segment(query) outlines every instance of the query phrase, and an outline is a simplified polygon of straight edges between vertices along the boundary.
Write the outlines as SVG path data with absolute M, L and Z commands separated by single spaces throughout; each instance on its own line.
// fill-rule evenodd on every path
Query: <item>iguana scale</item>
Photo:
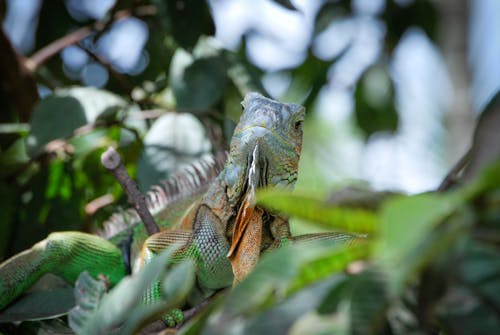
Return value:
M 148 206 L 163 231 L 148 237 L 136 213 L 130 210 L 112 216 L 103 237 L 79 232 L 61 232 L 53 233 L 29 249 L 0 264 L 0 311 L 49 271 L 73 283 L 81 272 L 87 271 L 94 276 L 104 274 L 113 285 L 127 275 L 127 261 L 120 247 L 129 237 L 133 240 L 130 255 L 134 272 L 160 251 L 175 243 L 182 245 L 175 256 L 179 259 L 192 258 L 196 263 L 197 292 L 192 297 L 206 297 L 214 291 L 228 286 L 243 279 L 257 262 L 261 253 L 294 241 L 324 239 L 335 241 L 339 235 L 332 233 L 292 237 L 287 219 L 278 214 L 268 212 L 254 204 L 255 190 L 260 187 L 292 188 L 296 181 L 302 142 L 302 123 L 305 111 L 301 105 L 275 102 L 256 93 L 248 93 L 242 104 L 244 109 L 231 141 L 228 157 L 222 169 L 221 158 L 210 163 L 205 161 L 197 168 L 167 181 L 153 188 L 148 195 Z M 149 300 L 158 299 L 159 290 L 148 295 Z

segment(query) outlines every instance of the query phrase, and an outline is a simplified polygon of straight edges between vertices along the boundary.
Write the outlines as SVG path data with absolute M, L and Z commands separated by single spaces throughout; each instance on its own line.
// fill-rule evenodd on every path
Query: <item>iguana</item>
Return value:
M 93 276 L 105 275 L 111 284 L 115 284 L 127 274 L 127 252 L 122 253 L 124 242 L 131 238 L 130 257 L 134 272 L 160 251 L 175 243 L 182 245 L 176 254 L 178 259 L 189 257 L 195 260 L 197 289 L 193 297 L 206 297 L 216 290 L 229 286 L 243 279 L 251 270 L 257 262 L 261 253 L 291 242 L 324 239 L 336 241 L 340 238 L 336 233 L 313 234 L 292 237 L 287 219 L 278 214 L 269 212 L 255 205 L 255 190 L 260 187 L 292 188 L 296 182 L 302 142 L 302 124 L 306 110 L 300 105 L 274 101 L 256 93 L 249 93 L 244 97 L 242 114 L 231 141 L 229 153 L 224 166 L 216 161 L 179 176 L 153 188 L 148 195 L 148 206 L 163 231 L 148 237 L 138 216 L 131 210 L 112 216 L 105 237 L 79 232 L 61 232 L 53 233 L 29 249 L 0 264 L 0 311 L 46 273 L 54 273 L 72 284 L 85 269 Z M 149 299 L 157 299 L 160 291 L 150 294 Z

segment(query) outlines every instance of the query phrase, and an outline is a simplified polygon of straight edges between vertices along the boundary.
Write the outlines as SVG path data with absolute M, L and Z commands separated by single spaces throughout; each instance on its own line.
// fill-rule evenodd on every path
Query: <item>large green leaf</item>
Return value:
M 211 13 L 207 2 L 203 0 L 191 0 L 169 1 L 153 0 L 152 2 L 156 5 L 160 12 L 160 17 L 164 26 L 171 34 L 177 44 L 186 49 L 191 49 L 196 43 L 201 36 L 209 36 L 214 34 L 215 28 Z
M 372 211 L 359 208 L 337 207 L 323 200 L 310 196 L 290 193 L 282 191 L 272 190 L 264 190 L 257 193 L 258 204 L 282 212 L 287 215 L 297 217 L 323 226 L 328 228 L 357 233 L 372 233 L 377 231 L 379 226 L 377 214 Z
M 294 295 L 289 297 L 283 301 L 268 309 L 264 309 L 259 313 L 249 319 L 247 324 L 242 333 L 245 334 L 288 334 L 291 328 L 297 320 L 309 312 L 315 310 L 329 290 L 343 280 L 343 276 L 334 276 L 312 286 L 298 292 Z
M 226 296 L 220 309 L 213 313 L 211 321 L 207 323 L 204 334 L 211 334 L 220 333 L 223 329 L 228 332 L 245 326 L 249 316 L 255 315 L 293 295 L 301 289 L 339 273 L 351 262 L 366 257 L 366 252 L 360 252 L 364 248 L 370 248 L 366 246 L 353 247 L 349 256 L 351 248 L 336 244 L 322 243 L 318 241 L 314 243 L 305 243 L 281 248 L 263 257 L 256 267 L 244 281 L 240 283 Z
M 58 289 L 42 291 L 35 291 L 28 293 L 22 297 L 16 302 L 0 312 L 0 322 L 10 322 L 30 320 L 38 320 L 54 318 L 67 314 L 75 304 L 75 300 L 73 295 L 73 291 L 70 287 L 65 289 Z
M 44 149 L 46 144 L 53 140 L 60 138 L 67 138 L 74 134 L 75 130 L 87 124 L 96 122 L 97 118 L 105 118 L 122 110 L 129 108 L 129 104 L 122 98 L 112 93 L 94 88 L 86 87 L 76 87 L 57 91 L 52 95 L 44 99 L 38 104 L 33 113 L 30 123 L 30 133 L 27 139 L 27 148 L 28 154 L 32 157 L 41 153 Z
M 387 291 L 384 274 L 373 269 L 370 269 L 353 277 L 350 283 L 352 292 L 350 308 L 351 312 L 351 328 L 352 334 L 378 334 L 385 320 L 386 311 L 389 306 Z
M 200 111 L 207 111 L 220 99 L 224 91 L 227 78 L 226 72 L 227 62 L 223 54 L 219 51 L 215 49 L 205 50 L 209 47 L 200 46 L 201 51 L 191 54 L 182 49 L 178 49 L 174 55 L 171 63 L 169 81 L 176 100 L 176 104 L 179 109 L 188 109 Z
M 89 318 L 91 318 L 93 314 L 98 307 L 101 300 L 106 291 L 106 286 L 103 281 L 92 278 L 86 270 L 85 272 L 81 273 L 75 284 L 74 293 L 76 301 L 76 306 L 71 311 L 68 318 L 68 322 L 70 326 L 77 334 L 81 334 L 84 332 L 84 328 Z
M 385 271 L 390 274 L 389 278 L 391 290 L 399 291 L 409 275 L 408 271 L 404 271 L 403 268 L 409 270 L 407 266 L 409 260 L 414 260 L 410 263 L 419 263 L 419 257 L 429 256 L 424 250 L 432 250 L 433 244 L 428 244 L 429 249 L 419 250 L 418 248 L 430 238 L 433 229 L 447 218 L 462 205 L 464 201 L 459 193 L 449 194 L 423 194 L 406 197 L 396 197 L 389 200 L 382 206 L 380 237 L 376 251 L 377 258 L 381 261 Z
M 210 150 L 210 143 L 206 136 L 203 126 L 197 118 L 190 114 L 186 113 L 173 113 L 164 115 L 156 120 L 144 138 L 144 147 L 141 153 L 137 166 L 137 177 L 141 189 L 146 190 L 151 186 L 157 184 L 161 180 L 169 177 L 171 173 L 182 167 L 200 159 L 203 155 L 207 155 Z
M 171 261 L 174 250 L 170 248 L 157 256 L 139 272 L 132 276 L 125 278 L 113 289 L 106 295 L 102 299 L 95 307 L 94 311 L 87 316 L 85 322 L 77 328 L 79 334 L 105 334 L 120 333 L 120 328 L 123 324 L 137 308 L 141 308 L 141 302 L 146 290 L 151 287 L 154 282 L 160 279 L 160 275 L 165 272 L 167 264 Z M 136 322 L 141 322 L 141 319 L 135 319 Z M 72 310 L 70 317 L 75 314 Z
M 301 266 L 297 275 L 294 276 L 287 288 L 287 294 L 298 291 L 300 289 L 308 285 L 328 277 L 345 269 L 347 265 L 355 261 L 365 259 L 371 254 L 371 243 L 365 242 L 354 246 L 350 246 L 346 244 L 338 246 L 309 262 Z

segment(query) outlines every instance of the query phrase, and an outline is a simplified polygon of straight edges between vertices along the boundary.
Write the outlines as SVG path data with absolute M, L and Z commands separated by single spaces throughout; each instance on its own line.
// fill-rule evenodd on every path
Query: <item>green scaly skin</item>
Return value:
M 224 168 L 203 193 L 196 195 L 184 202 L 182 208 L 167 206 L 154 216 L 163 231 L 147 238 L 142 224 L 131 228 L 133 236 L 132 261 L 137 264 L 148 262 L 155 254 L 175 243 L 183 245 L 176 255 L 176 259 L 193 258 L 197 265 L 197 288 L 189 299 L 189 304 L 194 304 L 219 289 L 230 286 L 233 281 L 233 270 L 227 256 L 232 241 L 234 221 L 245 196 L 249 190 L 249 185 L 258 187 L 265 186 L 292 188 L 296 180 L 302 140 L 302 123 L 305 111 L 303 107 L 295 104 L 285 104 L 268 99 L 256 93 L 249 93 L 243 101 L 244 110 L 231 142 L 229 155 Z M 77 232 L 51 233 L 46 239 L 23 252 L 0 264 L 0 311 L 32 285 L 45 273 L 54 273 L 73 283 L 82 271 L 88 271 L 95 276 L 102 274 L 108 277 L 111 284 L 115 284 L 126 275 L 126 268 L 119 245 L 128 233 L 121 234 L 109 241 L 98 236 Z M 302 238 L 291 236 L 288 221 L 270 213 L 265 213 L 260 219 L 263 224 L 261 253 Z M 158 300 L 162 292 L 157 284 L 143 297 L 146 304 Z M 304 241 L 321 239 L 335 241 L 340 238 L 337 233 L 305 237 Z M 259 171 L 253 176 L 259 180 L 251 180 L 249 171 L 251 164 Z M 177 323 L 181 320 L 177 312 L 166 319 Z M 134 262 L 140 256 L 140 262 Z M 141 244 L 142 252 L 138 251 Z

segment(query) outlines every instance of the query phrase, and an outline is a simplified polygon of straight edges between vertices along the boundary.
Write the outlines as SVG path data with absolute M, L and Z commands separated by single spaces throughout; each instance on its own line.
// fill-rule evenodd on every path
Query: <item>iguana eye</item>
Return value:
M 302 125 L 303 121 L 301 120 L 299 120 L 295 122 L 294 126 L 295 130 L 299 131 L 300 130 L 302 129 Z

